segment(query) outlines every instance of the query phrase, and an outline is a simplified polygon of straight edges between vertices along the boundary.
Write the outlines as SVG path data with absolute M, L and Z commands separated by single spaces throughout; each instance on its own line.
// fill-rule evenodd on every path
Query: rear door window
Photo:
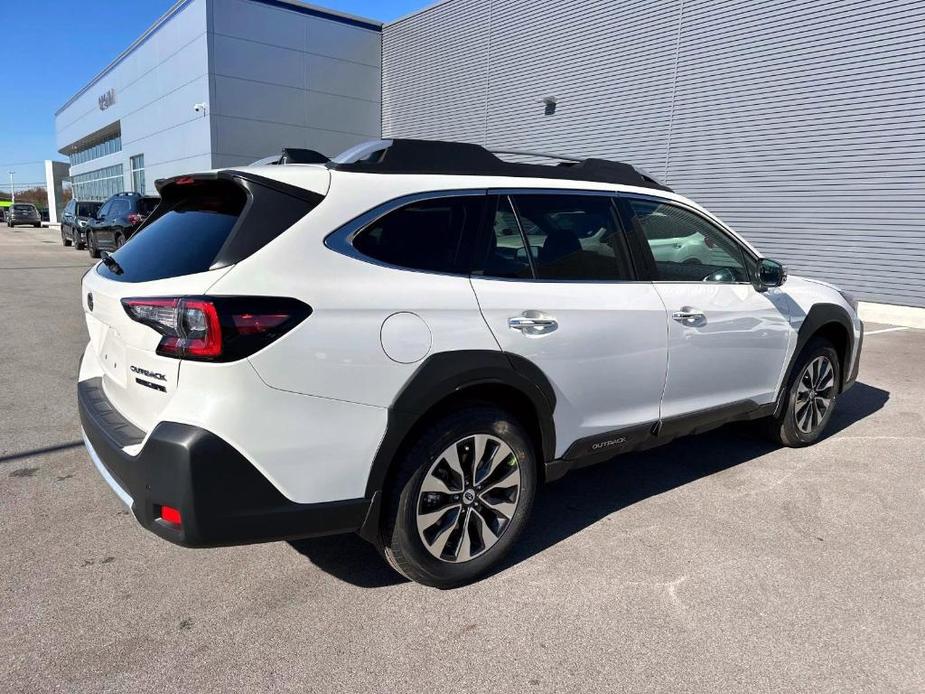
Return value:
M 572 281 L 616 281 L 634 279 L 622 230 L 617 220 L 611 195 L 556 194 L 520 194 L 512 196 L 514 208 L 526 241 L 527 253 L 537 279 Z

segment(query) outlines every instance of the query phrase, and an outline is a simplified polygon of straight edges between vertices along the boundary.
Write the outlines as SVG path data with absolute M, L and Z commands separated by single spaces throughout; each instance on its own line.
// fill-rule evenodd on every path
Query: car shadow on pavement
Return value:
M 726 426 L 704 434 L 687 437 L 648 451 L 619 456 L 611 461 L 571 472 L 561 480 L 539 490 L 531 518 L 520 540 L 509 555 L 493 573 L 499 573 L 539 553 L 615 512 L 651 497 L 765 455 L 778 447 L 761 436 L 755 423 L 746 422 Z M 406 580 L 391 569 L 373 547 L 355 535 L 295 541 L 290 544 L 319 568 L 344 581 L 360 587 L 372 588 L 398 584 Z M 825 437 L 830 437 L 881 409 L 889 399 L 889 392 L 863 383 L 858 383 L 841 397 Z

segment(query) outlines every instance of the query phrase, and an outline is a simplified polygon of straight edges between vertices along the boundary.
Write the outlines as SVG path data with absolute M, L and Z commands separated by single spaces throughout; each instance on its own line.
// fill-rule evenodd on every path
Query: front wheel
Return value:
M 72 240 L 69 234 L 65 234 L 65 229 L 62 225 L 61 232 L 61 238 L 63 246 L 68 247 L 72 245 Z
M 400 460 L 396 475 L 385 497 L 381 550 L 393 568 L 412 580 L 430 586 L 448 588 L 468 583 L 483 575 L 501 560 L 516 542 L 530 514 L 537 485 L 537 461 L 530 439 L 516 418 L 504 411 L 490 406 L 474 405 L 434 421 Z
M 814 338 L 805 347 L 794 366 L 793 374 L 788 385 L 782 412 L 768 421 L 771 439 L 787 447 L 801 447 L 811 445 L 817 441 L 832 417 L 841 378 L 839 357 L 832 343 L 822 338 Z
M 97 245 L 96 234 L 92 232 L 87 232 L 87 241 L 88 251 L 91 258 L 100 258 L 100 251 Z

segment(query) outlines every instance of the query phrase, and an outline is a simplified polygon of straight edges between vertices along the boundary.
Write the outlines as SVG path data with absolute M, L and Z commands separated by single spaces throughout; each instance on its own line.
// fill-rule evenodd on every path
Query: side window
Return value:
M 111 209 L 113 205 L 113 200 L 103 205 L 99 211 L 98 215 L 97 215 L 99 219 L 106 219 L 110 213 Z
M 658 281 L 739 283 L 749 281 L 744 254 L 741 248 L 718 228 L 698 215 L 675 205 L 640 199 L 629 199 L 628 202 L 634 214 L 634 223 L 647 241 L 655 262 Z
M 628 280 L 633 278 L 622 232 L 615 219 L 611 197 L 602 195 L 539 194 L 521 194 L 513 197 L 515 210 L 526 238 L 530 258 L 537 279 L 564 280 L 592 280 L 603 281 Z
M 435 199 L 413 203 L 387 214 L 362 231 L 353 241 L 354 248 L 362 254 L 385 263 L 409 269 L 437 272 L 468 274 L 471 240 L 479 223 L 485 199 L 483 196 L 461 196 Z
M 499 196 L 493 220 L 493 227 L 488 239 L 488 246 L 481 274 L 489 277 L 533 279 L 533 275 L 522 235 L 508 196 Z

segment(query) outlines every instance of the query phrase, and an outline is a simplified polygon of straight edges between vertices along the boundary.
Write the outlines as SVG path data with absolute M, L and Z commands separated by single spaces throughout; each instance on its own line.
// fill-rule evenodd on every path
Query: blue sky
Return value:
M 54 112 L 74 93 L 125 48 L 173 4 L 173 0 L 9 0 L 15 8 L 15 14 L 7 16 L 0 45 L 0 70 L 3 74 L 4 96 L 13 98 L 0 109 L 0 191 L 7 192 L 9 187 L 8 169 L 16 169 L 16 185 L 44 182 L 42 159 L 64 158 L 56 152 L 54 134 Z M 316 0 L 313 4 L 379 20 L 388 21 L 430 4 L 431 0 Z

